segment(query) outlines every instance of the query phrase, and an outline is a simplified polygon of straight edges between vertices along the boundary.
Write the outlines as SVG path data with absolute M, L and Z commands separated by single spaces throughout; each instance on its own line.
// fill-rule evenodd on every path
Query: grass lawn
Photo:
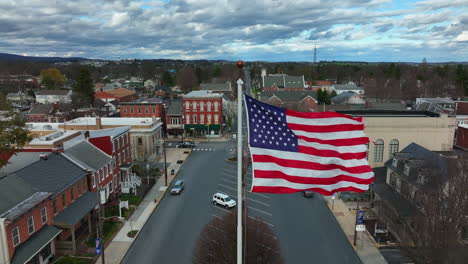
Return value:
M 117 221 L 105 221 L 103 225 L 104 231 L 104 243 L 106 243 L 112 237 L 114 233 L 116 233 L 119 228 L 122 224 L 121 222 Z M 95 242 L 96 236 L 94 233 L 88 240 L 86 244 L 90 247 L 95 247 Z
M 92 263 L 92 259 L 83 258 L 79 258 L 70 256 L 64 256 L 59 259 L 57 259 L 59 260 L 53 263 L 56 264 L 88 264 Z
M 130 206 L 131 205 L 135 205 L 139 204 L 142 199 L 142 197 L 137 196 L 129 194 L 123 194 L 120 196 L 120 200 L 125 201 L 129 201 Z

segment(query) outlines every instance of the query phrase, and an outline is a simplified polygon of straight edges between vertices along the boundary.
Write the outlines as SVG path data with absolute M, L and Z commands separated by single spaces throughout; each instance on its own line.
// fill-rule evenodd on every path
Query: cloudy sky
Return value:
M 406 61 L 421 62 L 424 57 L 430 62 L 453 61 L 468 61 L 468 0 L 422 0 L 418 1 L 394 0 L 342 0 L 338 1 L 308 0 L 132 0 L 0 0 L 0 52 L 37 56 L 77 56 L 102 59 L 157 58 L 182 59 L 207 59 L 287 61 L 313 61 L 313 48 L 316 44 L 318 60 L 387 61 Z

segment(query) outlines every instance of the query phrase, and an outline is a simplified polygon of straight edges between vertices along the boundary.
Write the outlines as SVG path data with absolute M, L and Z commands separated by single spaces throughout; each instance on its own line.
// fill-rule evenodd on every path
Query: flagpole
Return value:
M 238 128 L 237 143 L 237 170 L 238 174 L 237 183 L 237 193 L 238 203 L 237 207 L 238 211 L 237 224 L 237 264 L 242 264 L 242 254 L 243 250 L 242 243 L 242 205 L 242 151 L 243 153 L 242 146 L 242 97 L 243 99 L 242 88 L 243 82 L 240 77 L 237 82 L 238 110 L 238 119 L 237 124 Z

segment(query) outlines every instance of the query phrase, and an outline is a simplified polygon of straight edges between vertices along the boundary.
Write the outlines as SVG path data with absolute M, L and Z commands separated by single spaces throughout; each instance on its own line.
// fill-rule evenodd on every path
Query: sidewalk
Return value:
M 124 224 L 124 225 L 111 242 L 105 249 L 105 264 L 119 264 L 129 249 L 135 238 L 130 238 L 126 235 L 131 229 L 140 231 L 145 223 L 157 206 L 160 200 L 166 191 L 164 174 L 162 175 L 144 198 L 130 218 Z M 177 164 L 177 160 L 186 160 L 189 154 L 184 154 L 185 151 L 191 151 L 188 149 L 168 148 L 166 154 L 168 177 L 168 187 L 179 171 L 183 164 Z M 155 160 L 152 162 L 164 162 L 164 157 L 160 157 L 160 160 Z M 101 264 L 103 259 L 99 257 L 96 263 Z M 175 175 L 170 175 L 171 169 L 175 169 Z
M 354 233 L 356 214 L 355 212 L 350 212 L 347 206 L 339 199 L 335 199 L 333 206 L 333 213 L 344 232 L 349 241 L 356 251 L 361 260 L 364 264 L 368 263 L 377 264 L 379 263 L 386 264 L 387 262 L 375 245 L 375 242 L 371 236 L 367 231 L 361 232 L 357 232 L 357 241 L 356 246 L 353 245 L 354 239 Z M 322 196 L 327 203 L 331 211 L 332 211 L 332 200 L 331 196 Z

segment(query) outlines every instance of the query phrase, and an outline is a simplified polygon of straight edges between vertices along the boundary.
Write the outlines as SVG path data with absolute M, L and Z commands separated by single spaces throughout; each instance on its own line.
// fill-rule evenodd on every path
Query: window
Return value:
M 399 148 L 399 141 L 396 139 L 392 139 L 389 146 L 389 158 L 392 158 L 394 155 L 394 153 L 398 152 Z
M 197 103 L 195 102 L 192 103 L 192 108 L 195 113 L 197 107 Z
M 200 116 L 200 124 L 204 124 L 204 116 L 202 113 Z
M 207 111 L 210 112 L 211 110 L 211 102 L 207 102 Z
M 214 115 L 214 123 L 217 124 L 219 123 L 218 117 L 219 119 L 218 115 Z
M 133 114 L 134 114 L 134 108 L 132 107 L 130 107 L 130 113 Z
M 65 192 L 61 194 L 62 201 L 62 205 L 64 209 L 66 206 L 66 196 Z
M 104 177 L 107 177 L 108 176 L 108 172 L 107 167 L 104 167 Z
M 56 197 L 53 201 L 53 210 L 54 214 L 57 213 L 57 201 Z
M 91 179 L 91 183 L 92 187 L 95 187 L 96 185 L 95 179 L 95 175 L 92 175 Z
M 218 111 L 219 104 L 220 103 L 216 102 L 214 104 L 214 110 L 215 112 Z
M 141 114 L 142 112 L 142 111 L 141 107 L 138 107 L 138 113 Z
M 193 115 L 193 124 L 197 124 L 197 115 L 195 115 L 197 114 Z
M 12 235 L 13 245 L 16 246 L 20 243 L 20 239 L 18 226 L 16 226 L 12 231 Z
M 28 234 L 32 234 L 34 231 L 34 220 L 33 216 L 29 216 L 31 217 L 28 217 L 27 221 L 28 229 Z
M 142 146 L 143 142 L 142 144 L 142 139 L 140 136 L 138 139 L 137 137 L 138 143 L 139 144 L 137 145 Z
M 113 189 L 113 183 L 111 180 L 109 183 L 109 192 L 112 193 Z
M 100 169 L 99 172 L 99 177 L 101 183 L 103 180 L 103 169 Z
M 380 139 L 379 139 L 375 141 L 374 146 L 374 162 L 382 162 L 383 160 L 384 145 L 384 141 Z
M 127 107 L 125 106 L 124 108 L 123 106 L 124 114 L 127 114 Z
M 190 124 L 190 115 L 187 114 L 185 119 L 186 123 L 186 124 Z
M 202 102 L 204 101 L 200 102 L 200 111 L 204 111 L 204 102 Z
M 211 116 L 209 113 L 207 116 L 207 123 L 211 123 Z
M 156 114 L 156 107 L 152 107 L 152 113 L 155 114 Z
M 145 107 L 145 113 L 148 114 L 149 114 L 149 107 L 147 107 L 149 106 Z
M 186 109 L 186 111 L 189 111 L 190 109 L 190 103 L 188 102 L 185 103 Z
M 74 186 L 70 189 L 71 197 L 71 201 L 75 200 L 75 194 L 74 196 L 75 191 L 74 188 L 75 190 Z
M 404 174 L 407 176 L 409 176 L 410 172 L 410 168 L 409 164 L 406 164 L 404 168 Z
M 398 165 L 398 159 L 395 157 L 393 157 L 392 164 L 392 165 L 395 169 Z
M 46 224 L 47 220 L 47 211 L 46 207 L 45 207 L 41 209 L 41 222 L 43 225 Z

